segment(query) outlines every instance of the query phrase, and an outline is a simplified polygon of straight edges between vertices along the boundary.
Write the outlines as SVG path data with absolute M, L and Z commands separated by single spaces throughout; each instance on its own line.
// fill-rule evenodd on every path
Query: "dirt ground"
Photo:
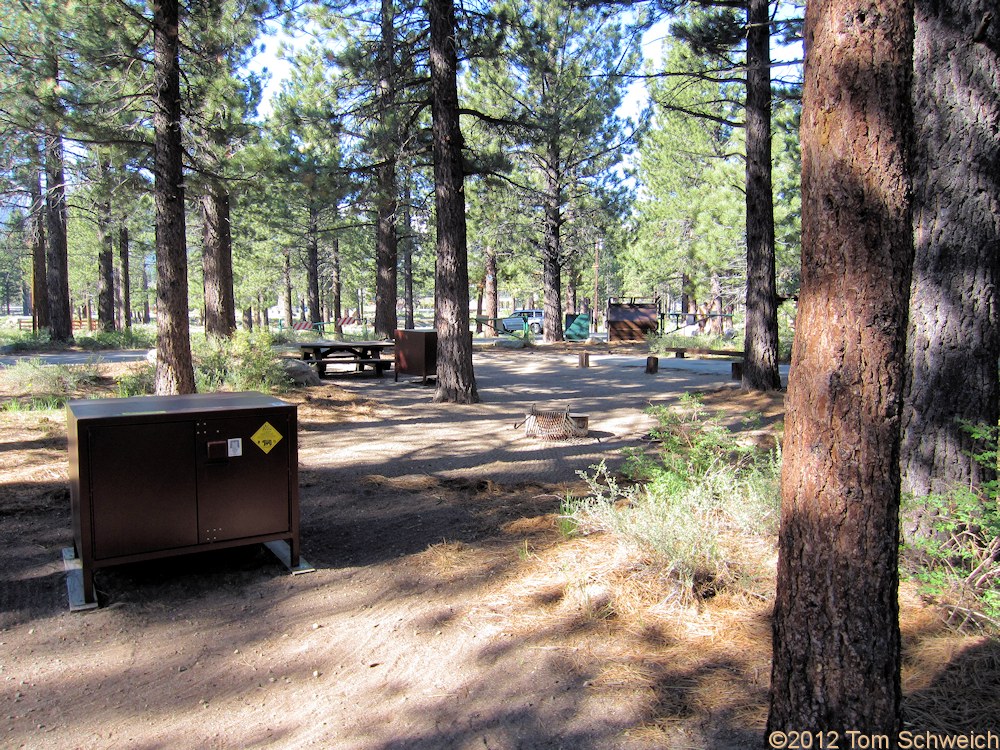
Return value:
M 518 472 L 519 461 L 539 458 L 523 440 L 507 443 L 501 460 L 445 470 L 379 467 L 367 454 L 395 434 L 446 443 L 442 425 L 402 406 L 389 411 L 376 396 L 393 386 L 420 395 L 420 385 L 327 382 L 286 396 L 298 404 L 303 555 L 317 571 L 293 577 L 260 546 L 101 570 L 96 578 L 102 608 L 86 613 L 68 613 L 60 550 L 71 544 L 64 417 L 59 412 L 0 412 L 0 555 L 0 746 L 14 748 L 332 748 L 348 750 L 572 750 L 761 747 L 770 669 L 770 598 L 718 596 L 698 606 L 680 606 L 637 557 L 604 536 L 566 537 L 559 532 L 558 513 L 565 494 L 584 491 L 581 483 L 556 474 Z M 936 610 L 908 587 L 903 590 L 904 680 L 908 726 L 943 733 L 995 728 L 1000 711 L 1000 646 L 987 637 L 947 629 Z M 781 400 L 710 388 L 705 403 L 733 418 L 756 411 L 770 430 L 780 427 Z M 585 447 L 615 461 L 622 447 L 615 426 L 604 440 Z M 110 376 L 88 393 L 110 389 Z

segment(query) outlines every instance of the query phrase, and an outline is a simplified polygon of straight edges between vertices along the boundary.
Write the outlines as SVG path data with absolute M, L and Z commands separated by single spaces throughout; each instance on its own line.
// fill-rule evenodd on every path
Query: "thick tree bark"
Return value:
M 307 279 L 307 298 L 306 302 L 309 310 L 309 322 L 313 325 L 322 321 L 320 304 L 319 285 L 319 210 L 315 201 L 311 201 L 309 207 L 309 225 L 306 245 L 307 255 L 306 261 Z
M 206 335 L 220 339 L 229 338 L 236 331 L 236 310 L 233 283 L 232 248 L 230 213 L 230 198 L 228 192 L 219 185 L 212 185 L 200 198 L 203 228 L 203 263 L 205 318 Z
M 543 341 L 548 342 L 563 341 L 561 285 L 562 255 L 561 237 L 562 219 L 561 211 L 562 193 L 560 181 L 557 170 L 560 159 L 558 142 L 554 139 L 549 144 L 547 150 L 547 166 L 545 172 L 546 185 L 544 215 L 543 250 Z
M 188 282 L 186 246 L 179 57 L 179 16 L 177 0 L 158 0 L 153 6 L 154 58 L 154 148 L 155 170 L 154 197 L 156 220 L 157 282 L 157 360 L 154 391 L 159 395 L 195 393 L 188 312 Z
M 130 330 L 132 326 L 130 263 L 129 253 L 130 247 L 130 240 L 128 227 L 123 221 L 119 227 L 119 234 L 118 239 L 121 280 L 120 284 L 122 317 L 123 326 L 125 330 Z
M 404 324 L 407 329 L 413 329 L 415 325 L 415 303 L 413 269 L 413 258 L 415 230 L 413 223 L 412 211 L 411 207 L 412 201 L 410 179 L 406 179 L 404 183 L 404 223 L 406 234 L 403 243 L 404 304 Z
M 38 167 L 32 179 L 30 190 L 30 218 L 28 243 L 32 259 L 32 305 L 33 327 L 35 331 L 49 327 L 49 309 L 46 266 L 46 234 L 45 230 L 46 212 L 42 185 L 43 179 L 41 159 L 39 154 Z
M 396 222 L 399 201 L 398 196 L 397 170 L 398 136 L 394 110 L 397 86 L 395 64 L 395 8 L 393 0 L 381 0 L 381 37 L 378 60 L 379 72 L 378 95 L 379 139 L 377 150 L 380 162 L 376 168 L 377 195 L 376 202 L 376 276 L 374 329 L 377 335 L 391 338 L 397 326 L 396 304 L 398 297 L 398 236 Z
M 149 273 L 145 262 L 142 263 L 141 285 L 141 289 L 143 297 L 143 305 L 142 322 L 147 325 L 151 323 L 150 298 Z
M 59 132 L 53 132 L 46 136 L 46 277 L 49 308 L 48 313 L 50 334 L 53 340 L 67 342 L 72 340 L 72 316 L 69 292 L 68 271 L 67 209 L 65 187 L 63 138 Z
M 396 224 L 396 216 L 398 201 L 394 194 L 396 187 L 395 160 L 391 160 L 377 168 L 378 176 L 379 195 L 377 200 L 376 235 L 376 290 L 374 327 L 376 334 L 383 336 L 391 336 L 397 327 L 396 305 L 398 294 L 398 238 Z
M 437 252 L 435 300 L 435 326 L 438 338 L 436 402 L 475 403 L 479 401 L 473 369 L 469 306 L 469 290 L 462 139 L 459 123 L 457 84 L 457 50 L 455 44 L 455 13 L 453 0 L 428 0 L 430 27 L 430 52 L 433 152 L 436 208 Z
M 283 318 L 285 327 L 291 330 L 293 323 L 293 308 L 294 304 L 292 298 L 293 292 L 291 274 L 291 249 L 285 248 L 283 252 L 283 258 L 282 277 L 284 293 Z
M 1000 356 L 1000 301 L 997 297 L 1000 250 L 1000 93 L 1000 18 L 995 0 L 917 0 L 915 13 L 914 98 L 916 149 L 914 160 L 914 219 L 915 253 L 908 337 L 908 374 L 904 410 L 901 458 L 903 491 L 919 497 L 982 484 L 996 477 L 996 472 L 971 458 L 985 447 L 972 440 L 962 423 L 996 425 L 1000 416 L 997 361 Z M 919 531 L 919 512 L 905 523 L 907 533 Z
M 337 335 L 342 335 L 343 331 L 341 321 L 343 314 L 343 305 L 342 301 L 343 285 L 341 269 L 340 244 L 339 237 L 335 234 L 332 241 L 331 264 L 332 319 L 335 323 L 335 330 Z
M 114 272 L 114 246 L 113 219 L 111 203 L 109 199 L 100 202 L 97 206 L 97 224 L 99 249 L 98 254 L 98 326 L 102 331 L 111 332 L 116 329 L 115 313 Z
M 908 168 L 912 126 L 909 92 L 912 56 L 912 0 L 818 0 L 807 5 L 805 33 L 806 57 L 801 134 L 803 233 L 802 287 L 788 394 L 782 474 L 782 503 L 768 731 L 857 733 L 895 738 L 900 727 L 900 640 L 898 618 L 899 435 L 907 307 L 913 253 Z
M 496 320 L 499 316 L 499 307 L 497 277 L 498 269 L 495 249 L 490 245 L 484 249 L 484 285 L 485 315 L 490 321 L 487 325 L 487 332 L 493 336 L 497 335 Z
M 767 391 L 781 389 L 781 381 L 778 366 L 778 348 L 777 295 L 775 273 L 775 241 L 771 171 L 771 105 L 769 0 L 748 0 L 746 107 L 746 192 L 747 260 L 746 317 L 742 386 L 746 390 Z

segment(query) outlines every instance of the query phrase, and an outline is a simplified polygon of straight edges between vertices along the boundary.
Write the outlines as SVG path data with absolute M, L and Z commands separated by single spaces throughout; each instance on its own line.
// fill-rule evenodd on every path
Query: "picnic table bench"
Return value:
M 319 340 L 298 344 L 302 361 L 315 366 L 319 377 L 325 376 L 327 365 L 354 365 L 354 372 L 362 372 L 369 368 L 375 371 L 378 377 L 382 377 L 386 371 L 392 367 L 392 360 L 381 358 L 381 353 L 395 345 L 390 341 L 339 341 Z
M 698 355 L 707 355 L 736 357 L 743 358 L 744 352 L 740 350 L 702 348 L 692 347 L 666 347 L 661 351 L 673 353 L 676 358 L 684 358 L 687 354 Z
M 732 362 L 731 371 L 731 377 L 735 380 L 741 380 L 743 375 L 743 362 L 744 352 L 740 350 L 703 348 L 695 347 L 667 347 L 660 350 L 666 353 L 673 353 L 675 358 L 685 358 L 688 354 L 695 355 L 720 356 L 739 358 L 737 361 Z

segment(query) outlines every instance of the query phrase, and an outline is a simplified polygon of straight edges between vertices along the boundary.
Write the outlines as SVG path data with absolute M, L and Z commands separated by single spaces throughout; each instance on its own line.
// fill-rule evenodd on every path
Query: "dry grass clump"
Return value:
M 997 731 L 996 717 L 1000 715 L 1000 640 L 995 636 L 965 633 L 949 625 L 943 611 L 919 595 L 917 583 L 907 582 L 900 587 L 900 624 L 903 640 L 903 656 L 902 675 L 904 724 L 907 729 L 945 734 L 956 734 L 979 731 Z
M 721 463 L 693 476 L 681 476 L 668 471 L 643 484 L 623 486 L 601 466 L 593 478 L 591 496 L 567 504 L 565 516 L 575 524 L 575 533 L 607 533 L 634 550 L 645 566 L 655 570 L 658 583 L 671 590 L 682 604 L 698 603 L 729 590 L 767 600 L 774 566 L 777 518 L 777 472 L 775 466 L 740 472 Z
M 710 717 L 721 715 L 735 726 L 762 728 L 766 712 L 766 688 L 769 677 L 770 651 L 769 604 L 757 597 L 726 592 L 692 606 L 679 593 L 675 580 L 645 554 L 605 533 L 567 539 L 523 560 L 517 570 L 484 598 L 480 617 L 517 636 L 529 637 L 558 650 L 588 675 L 587 690 L 611 700 L 627 695 L 633 707 L 637 698 L 646 722 L 631 732 L 672 745 L 678 733 Z

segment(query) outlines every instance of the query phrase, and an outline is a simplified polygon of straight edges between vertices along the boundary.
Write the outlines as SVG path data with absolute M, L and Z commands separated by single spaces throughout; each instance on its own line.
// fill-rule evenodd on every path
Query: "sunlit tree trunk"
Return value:
M 188 281 L 186 248 L 179 54 L 179 16 L 177 0 L 161 0 L 153 5 L 154 67 L 154 149 L 155 171 L 154 199 L 156 216 L 157 284 L 157 360 L 154 391 L 159 395 L 194 393 L 195 386 L 190 341 L 188 310 Z
M 30 220 L 28 244 L 32 260 L 32 312 L 35 331 L 49 326 L 49 309 L 46 268 L 46 235 L 45 228 L 46 214 L 43 188 L 42 157 L 38 155 L 36 167 L 31 181 L 30 192 Z
M 101 330 L 108 332 L 115 331 L 114 257 L 114 244 L 113 219 L 111 203 L 109 198 L 100 200 L 97 206 L 98 252 L 98 325 Z
M 282 277 L 284 292 L 283 316 L 285 327 L 290 330 L 293 324 L 293 309 L 294 303 L 292 297 L 293 291 L 291 273 L 291 250 L 286 247 L 283 251 Z
M 307 280 L 306 303 L 308 307 L 308 322 L 315 324 L 322 321 L 320 305 L 319 282 L 319 210 L 314 199 L 310 199 L 309 208 L 309 224 L 306 242 L 306 262 Z
M 228 338 L 236 331 L 236 309 L 233 284 L 232 245 L 229 195 L 221 185 L 210 185 L 200 197 L 203 228 L 203 264 L 205 307 L 205 330 L 207 335 L 221 339 Z
M 342 301 L 343 285 L 342 279 L 340 241 L 339 237 L 335 234 L 332 241 L 331 264 L 332 319 L 335 323 L 335 332 L 339 335 L 343 335 L 343 330 L 341 320 L 343 316 L 343 305 Z
M 777 296 L 775 274 L 775 241 L 771 169 L 771 105 L 769 0 L 749 0 L 748 7 L 746 105 L 745 109 L 746 157 L 747 280 L 743 378 L 742 385 L 747 390 L 764 391 L 780 389 L 781 383 L 778 365 L 778 351 Z
M 561 183 L 557 170 L 560 163 L 559 145 L 555 138 L 548 143 L 547 164 L 545 169 L 546 189 L 545 193 L 542 271 L 543 285 L 543 340 L 547 342 L 563 341 L 561 285 L 562 257 L 561 232 L 562 228 L 562 217 L 561 212 L 562 194 Z
M 120 272 L 121 276 L 120 291 L 123 326 L 125 330 L 130 330 L 132 326 L 132 311 L 130 265 L 130 243 L 129 230 L 125 223 L 121 222 L 119 229 L 118 243 L 119 247 Z
M 806 56 L 801 133 L 802 157 L 802 282 L 786 410 L 777 588 L 773 619 L 773 660 L 768 731 L 857 733 L 895 738 L 900 728 L 900 634 L 898 622 L 899 436 L 905 357 L 904 347 L 913 249 L 908 165 L 913 132 L 910 101 L 913 25 L 913 0 L 817 0 L 807 5 L 805 32 Z
M 495 249 L 490 245 L 484 249 L 484 285 L 485 315 L 489 320 L 486 331 L 491 335 L 496 335 L 496 320 L 499 316 L 499 307 L 497 277 L 498 269 Z
M 63 138 L 58 132 L 52 132 L 46 136 L 45 165 L 46 169 L 46 276 L 49 306 L 48 314 L 50 336 L 57 341 L 67 342 L 72 340 L 72 316 L 69 292 L 68 267 L 67 207 L 66 200 Z

